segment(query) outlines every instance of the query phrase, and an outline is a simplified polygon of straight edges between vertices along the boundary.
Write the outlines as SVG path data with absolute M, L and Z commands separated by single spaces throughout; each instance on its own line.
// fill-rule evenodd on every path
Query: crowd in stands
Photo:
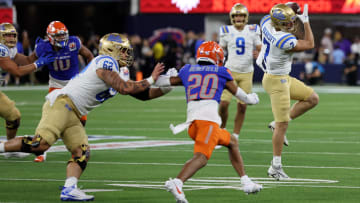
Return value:
M 324 67 L 328 64 L 337 64 L 343 67 L 342 83 L 350 85 L 357 85 L 358 68 L 360 64 L 360 37 L 356 36 L 352 39 L 348 39 L 344 38 L 341 32 L 337 30 L 333 31 L 331 28 L 326 28 L 321 39 L 315 40 L 319 42 L 315 49 L 308 52 L 298 53 L 294 54 L 294 64 L 304 64 L 304 70 L 298 77 L 309 85 L 322 84 L 322 78 L 325 73 Z M 211 39 L 205 39 L 205 33 L 196 33 L 190 30 L 185 33 L 181 41 L 175 40 L 170 32 L 164 40 L 155 41 L 151 41 L 138 35 L 131 35 L 129 38 L 133 47 L 135 61 L 132 68 L 130 68 L 132 79 L 139 79 L 148 77 L 151 73 L 154 66 L 157 62 L 161 61 L 165 63 L 167 69 L 172 67 L 181 68 L 185 63 L 195 64 L 195 51 L 203 41 L 208 40 L 218 41 L 218 37 L 217 33 L 213 33 Z M 3 85 L 12 84 L 18 85 L 21 84 L 32 84 L 47 83 L 47 76 L 46 67 L 44 70 L 19 78 L 15 78 L 9 75 L 6 76 L 7 79 Z M 19 39 L 17 48 L 19 52 L 29 56 L 34 49 L 33 45 L 35 40 L 30 40 L 28 31 L 24 30 L 19 35 Z M 100 35 L 94 34 L 86 41 L 83 36 L 79 36 L 84 45 L 91 50 L 95 57 L 98 55 L 98 50 Z M 81 63 L 79 69 L 86 67 L 85 61 L 79 55 Z

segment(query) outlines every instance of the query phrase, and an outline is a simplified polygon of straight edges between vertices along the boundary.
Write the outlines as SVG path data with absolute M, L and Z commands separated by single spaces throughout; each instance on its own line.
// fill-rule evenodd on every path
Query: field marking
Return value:
M 340 182 L 336 180 L 316 179 L 312 179 L 292 178 L 288 180 L 284 181 L 277 181 L 272 178 L 255 177 L 251 177 L 252 180 L 257 183 L 263 184 L 264 188 L 285 187 L 300 187 L 323 188 L 353 189 L 360 189 L 360 186 L 330 185 L 338 183 Z M 239 177 L 201 177 L 197 178 L 189 179 L 187 183 L 183 187 L 184 191 L 198 190 L 211 189 L 229 189 L 242 190 Z M 99 183 L 104 183 L 105 185 L 119 187 L 147 188 L 148 189 L 159 189 L 164 190 L 164 184 L 166 180 L 162 181 L 132 181 L 110 180 L 95 180 L 81 179 L 80 182 Z M 28 179 L 18 178 L 0 178 L 0 180 L 5 181 L 20 181 L 43 182 L 64 182 L 64 180 L 54 179 L 36 179 L 32 178 Z M 91 189 L 83 189 L 83 191 L 88 192 L 109 192 L 124 191 L 121 189 L 108 189 L 95 188 Z
M 183 163 L 149 163 L 129 162 L 98 162 L 90 161 L 91 164 L 95 164 L 114 165 L 152 165 L 157 166 L 155 165 L 166 166 L 182 166 L 185 164 Z M 283 168 L 293 168 L 314 169 L 335 169 L 354 170 L 360 170 L 360 167 L 347 167 L 327 166 L 298 166 L 284 165 Z M 4 159 L 6 160 L 0 160 L 0 163 L 4 162 L 9 163 L 9 162 L 20 163 L 34 163 L 33 161 L 21 160 L 7 159 L 9 160 Z M 232 165 L 230 164 L 210 164 L 210 163 L 206 165 L 208 166 L 215 167 L 232 167 Z M 66 161 L 48 161 L 47 159 L 46 163 L 53 164 L 63 164 L 68 162 Z M 270 166 L 268 165 L 249 165 L 245 164 L 245 167 L 254 167 L 267 168 Z

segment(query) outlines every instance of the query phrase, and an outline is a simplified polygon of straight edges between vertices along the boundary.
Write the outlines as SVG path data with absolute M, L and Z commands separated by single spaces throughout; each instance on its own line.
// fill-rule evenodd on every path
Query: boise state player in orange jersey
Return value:
M 245 193 L 255 193 L 261 190 L 262 186 L 253 182 L 245 173 L 243 161 L 238 148 L 238 140 L 226 130 L 220 128 L 221 119 L 218 113 L 218 109 L 221 95 L 224 89 L 227 89 L 236 97 L 247 104 L 256 104 L 260 101 L 256 93 L 247 94 L 240 88 L 236 86 L 229 70 L 223 66 L 224 56 L 223 49 L 214 41 L 205 42 L 198 48 L 196 60 L 198 64 L 194 65 L 186 64 L 180 71 L 177 77 L 160 76 L 154 85 L 160 86 L 173 85 L 183 85 L 185 88 L 187 103 L 187 121 L 177 126 L 169 125 L 174 134 L 178 133 L 188 128 L 188 135 L 195 141 L 193 158 L 186 163 L 176 178 L 166 181 L 165 188 L 173 194 L 178 203 L 187 203 L 182 187 L 184 182 L 190 178 L 200 169 L 206 165 L 211 156 L 216 145 L 222 145 L 228 148 L 231 163 L 237 173 L 240 177 L 241 184 Z
M 81 42 L 79 38 L 75 36 L 69 36 L 68 30 L 62 22 L 58 21 L 52 21 L 47 28 L 47 39 L 44 40 L 40 38 L 37 39 L 35 47 L 35 51 L 29 57 L 30 61 L 34 61 L 38 58 L 42 56 L 52 55 L 56 56 L 53 63 L 48 64 L 49 74 L 49 92 L 54 91 L 52 90 L 63 88 L 68 82 L 74 76 L 79 73 L 79 54 L 85 58 L 88 64 L 94 57 L 90 50 L 81 44 Z M 34 162 L 43 162 L 46 158 L 46 154 L 39 156 L 35 158 Z M 83 123 L 84 127 L 87 119 L 86 115 L 81 118 L 82 125 Z

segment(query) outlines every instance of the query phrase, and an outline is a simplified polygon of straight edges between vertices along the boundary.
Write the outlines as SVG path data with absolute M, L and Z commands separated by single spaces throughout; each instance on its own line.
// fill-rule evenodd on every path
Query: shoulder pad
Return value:
M 220 29 L 220 33 L 223 34 L 228 34 L 230 32 L 228 26 L 224 25 L 226 26 L 221 26 Z
M 269 15 L 267 15 L 263 17 L 260 22 L 260 27 L 263 27 L 264 23 L 271 19 L 271 16 Z
M 279 38 L 276 44 L 276 48 L 277 47 L 281 49 L 285 47 L 284 46 L 286 43 L 287 42 L 290 40 L 295 39 L 296 41 L 296 37 L 292 34 L 288 34 L 290 33 L 286 34 L 285 34 Z
M 119 72 L 119 67 L 117 62 L 116 61 L 116 60 L 109 56 L 103 55 L 99 55 L 101 56 L 96 57 L 95 64 L 96 62 L 96 68 L 101 68 L 107 70 L 116 71 L 114 72 Z
M 258 28 L 259 29 L 257 24 L 252 24 L 248 25 L 249 30 L 253 32 L 257 32 Z
M 10 56 L 10 52 L 7 46 L 6 46 L 2 44 L 0 44 L 0 57 L 9 57 Z

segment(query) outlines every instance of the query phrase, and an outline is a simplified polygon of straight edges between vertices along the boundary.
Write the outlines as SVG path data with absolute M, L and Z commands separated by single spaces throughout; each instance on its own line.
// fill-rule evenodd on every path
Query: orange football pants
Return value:
M 231 135 L 227 130 L 220 128 L 220 127 L 217 123 L 209 121 L 201 120 L 194 120 L 188 129 L 188 133 L 191 138 L 195 141 L 194 150 L 194 154 L 199 152 L 200 153 L 204 154 L 207 158 L 209 160 L 216 145 L 221 145 L 228 146 L 230 142 Z

